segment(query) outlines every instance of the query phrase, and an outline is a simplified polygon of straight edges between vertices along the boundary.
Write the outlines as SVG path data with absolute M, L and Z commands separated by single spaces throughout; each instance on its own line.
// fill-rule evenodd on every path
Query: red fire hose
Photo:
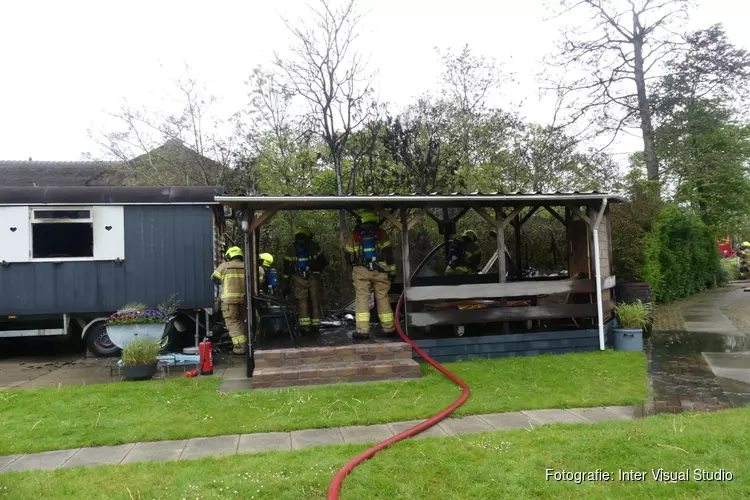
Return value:
M 426 361 L 462 388 L 462 395 L 451 405 L 432 417 L 411 428 L 375 445 L 346 463 L 338 472 L 330 485 L 327 496 L 327 500 L 338 500 L 343 481 L 354 468 L 366 460 L 371 458 L 379 451 L 395 443 L 424 431 L 438 423 L 447 417 L 467 400 L 470 395 L 470 389 L 466 383 L 434 360 L 421 350 L 406 334 L 400 326 L 400 314 L 404 301 L 404 296 L 402 292 L 396 307 L 395 326 L 400 337 L 407 343 Z

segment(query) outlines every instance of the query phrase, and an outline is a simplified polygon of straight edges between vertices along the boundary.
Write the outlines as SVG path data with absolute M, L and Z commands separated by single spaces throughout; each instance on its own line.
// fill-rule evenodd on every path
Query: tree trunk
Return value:
M 633 41 L 634 47 L 634 74 L 637 91 L 638 103 L 638 107 L 644 146 L 644 159 L 647 169 L 647 174 L 648 180 L 655 181 L 659 181 L 659 174 L 658 161 L 655 150 L 655 136 L 652 121 L 652 116 L 650 106 L 647 96 L 644 70 L 643 49 L 643 36 L 636 23 L 636 28 Z M 633 22 L 637 22 L 636 18 Z

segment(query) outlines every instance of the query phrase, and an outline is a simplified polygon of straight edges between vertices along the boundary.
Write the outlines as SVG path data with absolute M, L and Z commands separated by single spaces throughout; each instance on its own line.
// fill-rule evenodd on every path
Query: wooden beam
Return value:
M 378 209 L 378 215 L 387 220 L 394 226 L 397 230 L 402 231 L 401 223 L 397 217 L 394 214 L 387 210 L 382 209 Z
M 493 218 L 489 214 L 483 207 L 474 206 L 470 208 L 475 211 L 479 215 L 483 218 L 492 226 L 496 228 L 498 227 L 498 222 Z
M 471 210 L 471 207 L 464 207 L 459 214 L 452 218 L 452 222 L 456 223 L 467 213 Z
M 534 320 L 542 320 L 576 318 L 583 318 L 597 315 L 597 304 L 566 304 L 564 305 L 517 307 L 502 307 L 486 309 L 454 310 L 447 310 L 412 313 L 408 315 L 411 325 L 419 327 L 443 325 L 457 325 Z M 604 306 L 605 315 L 614 309 L 614 301 L 605 301 Z
M 531 209 L 520 221 L 521 227 L 526 221 L 527 223 L 528 219 L 536 213 L 540 207 L 536 206 L 531 208 Z
M 408 221 L 407 226 L 407 230 L 410 230 L 424 218 L 426 213 L 427 212 L 423 209 L 416 213 L 412 219 Z M 402 226 L 405 219 L 403 216 L 404 211 L 402 211 Z
M 572 215 L 573 215 L 584 221 L 587 225 L 591 226 L 591 220 L 587 215 L 583 213 L 577 208 L 575 208 L 571 207 L 570 210 Z
M 519 216 L 523 208 L 524 207 L 516 207 L 511 213 L 511 214 L 506 217 L 502 220 L 502 226 L 504 227 L 508 225 L 514 219 L 518 216 Z
M 425 216 L 426 215 L 438 224 L 438 227 L 440 223 L 440 219 L 438 219 L 429 209 L 425 209 L 424 212 Z
M 596 289 L 596 281 L 587 279 L 577 280 L 562 279 L 553 281 L 524 281 L 516 282 L 457 285 L 417 286 L 405 289 L 406 298 L 412 301 L 489 299 L 505 297 L 514 297 L 574 293 L 590 293 Z M 602 279 L 602 290 L 615 288 L 616 276 L 609 276 Z
M 567 225 L 564 217 L 563 217 L 559 214 L 553 208 L 548 206 L 544 206 L 543 208 L 551 215 L 555 218 L 561 223 L 565 226 L 567 227 Z
M 248 231 L 252 232 L 259 228 L 268 221 L 276 214 L 278 210 L 273 209 L 271 210 L 266 210 L 265 212 L 261 213 L 259 217 L 253 219 L 249 224 Z

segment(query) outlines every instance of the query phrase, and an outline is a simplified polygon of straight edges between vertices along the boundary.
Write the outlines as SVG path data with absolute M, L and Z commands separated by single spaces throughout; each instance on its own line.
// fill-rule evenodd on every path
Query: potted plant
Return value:
M 614 346 L 616 350 L 627 351 L 643 351 L 643 331 L 651 322 L 653 310 L 651 303 L 644 303 L 640 300 L 637 300 L 629 303 L 621 303 L 616 306 L 615 313 L 618 326 L 613 330 L 614 336 Z
M 114 344 L 123 349 L 131 342 L 137 339 L 143 339 L 161 342 L 168 320 L 168 315 L 159 310 L 149 309 L 144 304 L 129 304 L 109 317 L 106 322 L 107 334 Z
M 134 380 L 149 380 L 156 374 L 158 361 L 157 357 L 161 349 L 161 344 L 159 340 L 145 339 L 137 339 L 128 343 L 123 349 L 122 356 L 123 374 L 127 379 Z

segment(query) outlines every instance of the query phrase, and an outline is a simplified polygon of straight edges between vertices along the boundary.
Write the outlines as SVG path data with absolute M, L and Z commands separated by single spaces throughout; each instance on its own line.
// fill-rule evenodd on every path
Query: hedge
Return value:
M 654 219 L 652 227 L 645 240 L 643 264 L 639 272 L 641 279 L 650 283 L 654 300 L 662 303 L 688 296 L 716 285 L 724 276 L 715 236 L 712 231 L 690 210 L 675 204 L 666 204 Z

